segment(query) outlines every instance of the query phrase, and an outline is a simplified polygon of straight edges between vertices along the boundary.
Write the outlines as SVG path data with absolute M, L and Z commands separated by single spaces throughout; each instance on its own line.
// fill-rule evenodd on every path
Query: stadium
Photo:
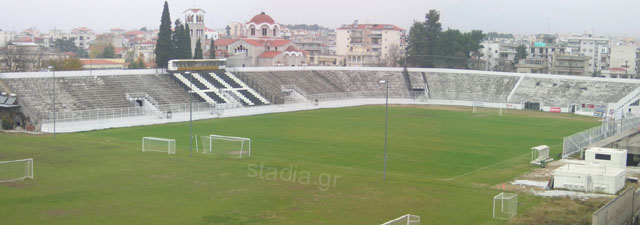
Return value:
M 0 74 L 2 112 L 20 132 L 8 132 L 0 134 L 0 203 L 0 216 L 5 224 L 413 224 L 526 224 L 541 208 L 558 203 L 556 199 L 537 195 L 513 183 L 514 179 L 540 169 L 530 164 L 532 146 L 549 146 L 548 156 L 557 159 L 580 158 L 586 147 L 608 147 L 637 132 L 639 123 L 634 114 L 639 112 L 640 84 L 638 80 L 442 69 L 343 67 L 227 67 L 224 60 L 171 60 L 168 69 L 75 71 Z M 592 206 L 578 216 L 591 219 L 595 209 L 616 204 L 616 195 L 599 194 Z M 625 164 L 634 172 L 639 161 L 638 154 L 630 150 Z M 595 127 L 603 133 L 586 138 L 581 132 Z M 629 220 L 640 210 L 632 205 Z M 625 187 L 638 185 L 626 180 Z M 495 218 L 502 212 L 507 219 Z

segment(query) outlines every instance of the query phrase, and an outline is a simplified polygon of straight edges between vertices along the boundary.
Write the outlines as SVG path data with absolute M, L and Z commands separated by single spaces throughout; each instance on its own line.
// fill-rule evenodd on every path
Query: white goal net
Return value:
M 483 102 L 473 102 L 472 105 L 472 112 L 474 117 L 495 116 L 502 116 L 506 115 L 506 108 L 502 107 L 489 107 Z
M 384 223 L 381 225 L 420 225 L 420 216 L 408 214 L 397 218 Z
M 142 140 L 142 151 L 145 152 L 149 151 L 158 152 L 165 152 L 169 154 L 175 154 L 176 152 L 176 143 L 175 139 L 169 139 L 154 137 L 143 137 Z
M 18 160 L 6 161 L 0 161 L 0 182 L 8 182 L 21 181 L 28 178 L 33 179 L 34 178 L 33 163 L 33 158 Z
M 216 135 L 212 135 L 206 136 L 201 136 L 202 153 L 209 154 L 214 154 L 226 157 L 242 158 L 251 156 L 251 138 Z
M 504 193 L 504 192 L 497 195 L 493 197 L 493 219 L 510 219 L 517 215 L 517 195 L 512 193 Z

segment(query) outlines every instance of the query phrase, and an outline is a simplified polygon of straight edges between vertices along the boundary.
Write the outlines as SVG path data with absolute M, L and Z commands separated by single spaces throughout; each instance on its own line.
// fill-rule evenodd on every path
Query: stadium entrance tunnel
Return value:
M 527 109 L 539 111 L 540 109 L 540 103 L 536 102 L 525 102 L 524 110 L 525 109 Z
M 136 106 L 143 106 L 143 100 L 137 99 L 139 100 L 135 100 Z

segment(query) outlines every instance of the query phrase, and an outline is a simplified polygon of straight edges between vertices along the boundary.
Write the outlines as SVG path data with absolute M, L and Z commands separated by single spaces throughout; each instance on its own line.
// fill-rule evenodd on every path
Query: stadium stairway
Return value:
M 243 104 L 248 105 L 260 105 L 269 104 L 269 101 L 249 86 L 244 82 L 231 73 L 224 71 L 214 71 L 210 74 L 215 80 L 215 81 L 223 86 L 231 93 L 236 96 L 241 100 Z
M 195 96 L 199 97 L 206 102 L 210 103 L 211 104 L 215 104 L 216 102 L 208 95 L 204 93 L 202 88 L 206 88 L 206 86 L 198 81 L 190 82 L 188 78 L 179 73 L 173 73 L 174 77 L 176 77 L 183 85 L 187 90 L 191 90 L 195 92 Z

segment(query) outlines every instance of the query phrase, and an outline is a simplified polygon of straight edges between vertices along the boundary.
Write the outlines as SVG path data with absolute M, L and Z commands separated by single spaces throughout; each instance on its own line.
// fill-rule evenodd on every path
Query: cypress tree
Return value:
M 171 35 L 171 27 L 170 16 L 169 12 L 168 3 L 165 1 L 163 10 L 161 18 L 161 22 L 158 35 L 158 38 L 155 50 L 155 55 L 156 65 L 160 68 L 167 68 L 168 61 L 170 58 L 172 50 Z
M 185 23 L 184 30 L 184 53 L 185 51 L 184 59 L 192 59 L 193 56 L 191 46 L 190 30 L 189 25 Z
M 193 59 L 203 59 L 203 53 L 202 51 L 200 39 L 197 39 L 195 47 L 194 55 Z
M 171 51 L 172 49 L 172 55 L 171 59 L 183 59 L 183 45 L 184 47 L 183 40 L 184 42 L 183 34 L 184 36 L 183 26 L 180 21 L 181 20 L 177 19 L 174 24 L 175 24 L 175 28 L 172 35 L 172 46 Z
M 210 42 L 210 47 L 209 51 L 210 55 L 210 59 L 215 59 L 216 55 L 215 57 L 215 50 L 214 41 L 212 38 Z

